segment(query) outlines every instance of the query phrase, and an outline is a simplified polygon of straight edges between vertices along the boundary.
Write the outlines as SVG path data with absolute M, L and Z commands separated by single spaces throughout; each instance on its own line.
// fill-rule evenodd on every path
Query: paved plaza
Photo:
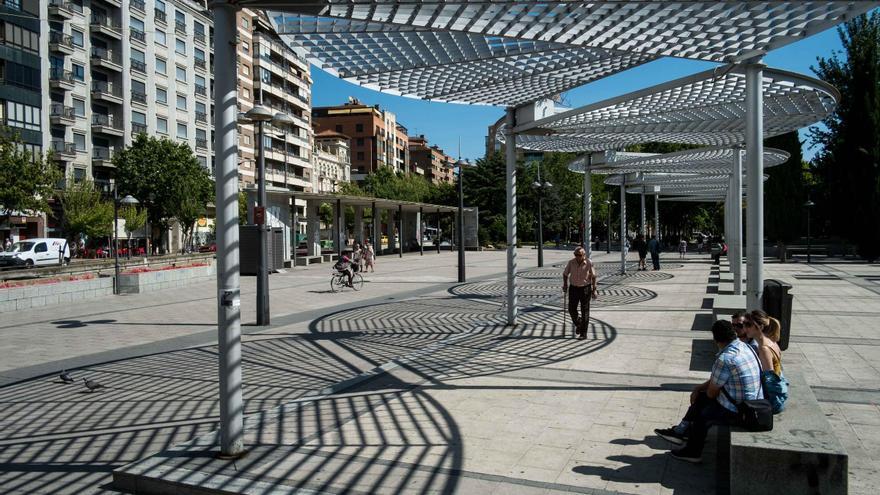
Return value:
M 570 324 L 564 332 L 560 270 L 570 251 L 545 250 L 545 268 L 535 268 L 535 250 L 519 250 L 521 316 L 516 328 L 505 327 L 505 252 L 468 252 L 468 283 L 456 284 L 455 253 L 380 257 L 362 292 L 329 293 L 330 265 L 315 265 L 271 276 L 272 327 L 254 327 L 254 278 L 242 278 L 243 349 L 248 455 L 237 461 L 220 461 L 204 455 L 204 445 L 214 444 L 218 418 L 215 286 L 211 284 L 3 315 L 0 331 L 0 493 L 112 493 L 112 471 L 132 463 L 128 472 L 163 472 L 166 480 L 228 492 L 429 493 L 713 493 L 723 472 L 723 456 L 711 439 L 700 466 L 676 461 L 652 429 L 676 423 L 686 409 L 690 387 L 705 379 L 712 359 L 710 266 L 707 255 L 665 255 L 663 270 L 618 276 L 619 253 L 594 255 L 602 278 L 587 341 L 573 340 Z M 834 431 L 849 452 L 850 493 L 871 494 L 880 492 L 880 364 L 880 266 L 842 262 L 765 264 L 765 275 L 795 286 L 792 344 L 782 358 L 787 370 L 805 375 Z M 106 390 L 89 393 L 81 383 L 65 385 L 55 376 L 62 368 L 106 385 Z

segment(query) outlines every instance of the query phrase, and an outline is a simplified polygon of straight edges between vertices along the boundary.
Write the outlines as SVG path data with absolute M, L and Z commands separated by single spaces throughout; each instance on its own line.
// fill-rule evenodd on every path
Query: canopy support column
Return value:
M 655 187 L 654 202 L 654 216 L 655 228 L 654 237 L 660 242 L 660 233 L 659 210 L 659 202 L 660 192 L 658 187 Z
M 627 230 L 626 221 L 626 175 L 621 175 L 622 180 L 620 188 L 620 244 L 621 260 L 620 273 L 624 276 L 626 273 L 626 256 L 627 258 L 626 241 Z
M 644 188 L 640 194 L 640 233 L 643 237 L 646 237 L 647 226 L 646 225 L 646 204 Z
M 355 241 L 361 245 L 363 245 L 364 240 L 363 229 L 363 206 L 358 205 L 354 207 L 354 235 Z
M 434 240 L 436 245 L 437 250 L 437 254 L 440 254 L 441 250 L 440 242 L 442 238 L 440 234 L 441 214 L 440 209 L 438 209 L 436 215 L 437 215 L 436 220 L 437 221 L 436 228 L 436 236 Z
M 742 151 L 737 149 L 734 154 L 734 158 L 732 178 L 732 196 L 733 200 L 732 207 L 732 238 L 729 243 L 729 249 L 728 253 L 730 264 L 734 277 L 734 295 L 741 295 L 743 292 L 742 281 L 743 277 L 742 268 Z
M 419 238 L 418 240 L 419 246 L 420 256 L 424 256 L 424 226 L 423 228 L 424 222 L 424 214 L 423 207 L 419 206 L 418 225 L 418 234 Z
M 515 124 L 515 108 L 509 106 L 506 110 L 506 140 L 505 145 L 506 159 L 507 239 L 507 325 L 515 325 L 517 318 L 517 287 L 516 283 L 517 259 L 517 230 L 516 166 L 516 135 L 513 131 Z
M 297 253 L 299 242 L 298 238 L 299 232 L 299 217 L 295 194 L 292 194 L 290 199 L 293 211 L 292 228 L 292 266 L 294 269 L 297 265 Z
M 374 200 L 371 205 L 372 221 L 372 242 L 375 255 L 378 256 L 381 252 L 381 218 Z
M 399 257 L 402 258 L 403 256 L 404 234 L 404 221 L 402 208 L 402 204 L 398 204 L 398 223 L 397 246 Z
M 583 245 L 588 259 L 592 254 L 592 189 L 591 170 L 592 162 L 592 152 L 587 157 L 587 163 L 584 170 L 583 187 Z
M 236 53 L 236 7 L 230 3 L 218 2 L 212 5 L 215 29 L 214 44 L 216 59 L 215 102 L 215 117 L 216 187 L 215 192 L 217 228 L 218 347 L 219 369 L 220 451 L 222 455 L 237 457 L 245 453 L 241 352 L 241 324 L 240 305 L 238 205 L 237 122 Z
M 337 199 L 335 204 L 333 224 L 334 230 L 334 242 L 338 256 L 342 255 L 343 230 L 342 221 L 343 216 L 341 204 L 341 200 Z
M 763 148 L 763 109 L 762 78 L 764 64 L 749 64 L 745 66 L 746 86 L 746 168 L 747 190 L 747 212 L 748 216 L 747 227 L 748 246 L 747 253 L 747 309 L 762 309 L 763 281 L 763 172 L 762 168 Z

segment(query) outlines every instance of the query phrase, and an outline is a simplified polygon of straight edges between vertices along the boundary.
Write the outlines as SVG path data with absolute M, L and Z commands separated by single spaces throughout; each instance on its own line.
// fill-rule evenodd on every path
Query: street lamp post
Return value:
M 113 241 L 114 263 L 115 274 L 114 283 L 114 294 L 119 294 L 119 285 L 118 287 L 120 273 L 118 253 L 118 207 L 120 203 L 127 206 L 132 206 L 140 203 L 139 201 L 131 195 L 127 195 L 120 201 L 118 197 L 118 187 L 115 183 L 113 186 L 114 224 Z
M 264 326 L 270 324 L 270 312 L 268 270 L 268 231 L 265 216 L 267 201 L 265 178 L 265 160 L 264 123 L 271 122 L 281 127 L 290 125 L 293 120 L 287 115 L 280 113 L 273 113 L 272 110 L 262 105 L 257 105 L 243 114 L 239 114 L 239 122 L 257 124 L 258 158 L 257 206 L 260 210 L 261 215 L 254 215 L 258 228 L 258 258 L 256 306 L 257 310 L 256 321 L 257 326 Z M 286 139 L 285 141 L 285 162 L 286 160 Z
M 606 227 L 607 233 L 607 237 L 606 254 L 610 254 L 611 238 L 611 220 L 610 222 L 611 214 L 611 210 L 612 206 L 616 204 L 616 201 L 607 199 L 604 201 L 607 206 L 607 223 Z
M 811 263 L 811 219 L 810 215 L 812 207 L 816 204 L 809 199 L 804 203 L 807 214 L 807 240 L 808 244 L 807 249 L 807 264 Z
M 536 192 L 538 196 L 538 226 L 537 230 L 538 256 L 537 267 L 544 267 L 543 256 L 543 223 L 542 214 L 543 198 L 544 192 L 553 187 L 551 183 L 547 181 L 541 181 L 540 172 L 540 165 L 538 171 L 537 180 L 533 182 L 532 187 Z
M 463 177 L 463 173 L 464 167 L 469 166 L 469 162 L 459 159 L 455 165 L 458 170 L 458 177 L 457 181 L 458 191 L 458 214 L 457 219 L 458 241 L 458 280 L 460 284 L 466 282 L 464 243 L 464 222 Z

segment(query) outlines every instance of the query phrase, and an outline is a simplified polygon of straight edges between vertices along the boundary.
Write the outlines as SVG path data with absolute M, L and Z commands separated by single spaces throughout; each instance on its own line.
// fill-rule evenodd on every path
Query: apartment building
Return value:
M 370 106 L 360 103 L 356 98 L 349 98 L 348 102 L 342 105 L 329 107 L 317 107 L 312 110 L 314 132 L 319 133 L 328 130 L 351 137 L 351 180 L 362 181 L 366 175 L 386 165 L 397 172 L 409 172 L 409 150 L 407 132 L 405 127 L 397 123 L 395 115 L 376 106 Z
M 423 135 L 417 136 L 409 136 L 409 152 L 410 168 L 411 172 L 422 175 L 430 182 L 436 184 L 454 182 L 454 176 L 452 168 L 449 165 L 455 164 L 455 159 L 445 154 L 444 151 L 435 145 L 429 145 L 427 138 Z
M 333 193 L 338 192 L 342 182 L 349 182 L 351 178 L 350 137 L 333 131 L 325 130 L 315 135 L 314 140 L 315 144 L 313 156 L 315 163 L 312 185 L 314 193 Z

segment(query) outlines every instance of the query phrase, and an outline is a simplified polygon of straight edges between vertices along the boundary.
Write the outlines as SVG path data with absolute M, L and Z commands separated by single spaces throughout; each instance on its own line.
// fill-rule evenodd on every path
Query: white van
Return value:
M 0 266 L 34 266 L 68 264 L 70 260 L 70 248 L 66 239 L 58 238 L 33 238 L 14 243 L 5 251 L 0 252 Z

